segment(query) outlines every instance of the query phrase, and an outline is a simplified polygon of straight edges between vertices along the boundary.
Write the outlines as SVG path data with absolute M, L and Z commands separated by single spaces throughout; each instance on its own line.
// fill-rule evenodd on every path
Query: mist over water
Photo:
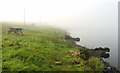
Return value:
M 68 30 L 68 31 L 72 37 L 80 37 L 81 40 L 77 44 L 87 47 L 91 49 L 93 49 L 97 47 L 109 47 L 110 49 L 110 57 L 107 59 L 104 60 L 107 61 L 113 66 L 117 67 L 118 65 L 118 49 L 117 45 L 118 47 L 117 43 L 118 45 L 117 40 L 117 31 L 115 32 L 111 31 L 111 29 L 71 29 L 73 30 Z

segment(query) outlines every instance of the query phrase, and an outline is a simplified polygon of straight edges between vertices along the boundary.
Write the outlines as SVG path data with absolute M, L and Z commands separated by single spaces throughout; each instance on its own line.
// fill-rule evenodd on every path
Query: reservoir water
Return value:
M 111 66 L 117 67 L 118 65 L 118 41 L 117 37 L 118 38 L 117 36 L 118 32 L 117 34 L 117 29 L 114 29 L 114 31 L 112 28 L 106 29 L 104 28 L 79 28 L 78 27 L 74 28 L 72 30 L 72 28 L 67 30 L 69 34 L 73 37 L 80 37 L 80 42 L 77 43 L 77 44 L 87 47 L 91 49 L 98 47 L 109 47 L 110 49 L 110 57 L 106 59 L 104 60 L 108 62 L 109 62 Z M 111 31 L 111 29 L 113 30 Z

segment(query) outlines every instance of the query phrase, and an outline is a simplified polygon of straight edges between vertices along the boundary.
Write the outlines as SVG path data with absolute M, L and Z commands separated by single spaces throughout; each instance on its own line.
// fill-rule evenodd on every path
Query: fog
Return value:
M 66 30 L 71 36 L 76 37 L 80 37 L 81 39 L 81 41 L 77 44 L 83 45 L 90 48 L 93 48 L 101 46 L 104 47 L 109 47 L 111 50 L 110 54 L 111 54 L 109 59 L 107 59 L 111 64 L 112 65 L 117 66 L 118 58 L 118 52 L 117 54 L 118 48 L 118 25 L 118 1 L 120 0 L 1 0 L 0 3 L 0 10 L 1 8 L 0 15 L 0 20 L 1 22 L 5 21 L 10 22 L 24 22 L 24 19 L 26 23 L 34 23 L 37 25 L 44 25 L 43 23 L 50 25 L 59 27 Z

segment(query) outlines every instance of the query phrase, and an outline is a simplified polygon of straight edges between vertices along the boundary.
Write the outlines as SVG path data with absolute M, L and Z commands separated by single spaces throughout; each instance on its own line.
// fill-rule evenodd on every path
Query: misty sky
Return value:
M 47 23 L 51 25 L 57 25 L 55 26 L 74 28 L 74 26 L 76 26 L 80 25 L 79 29 L 80 28 L 103 28 L 105 27 L 116 28 L 117 24 L 118 15 L 117 5 L 119 0 L 0 0 L 0 21 L 7 21 L 24 22 L 24 8 L 25 10 L 25 18 L 26 22 L 39 23 Z

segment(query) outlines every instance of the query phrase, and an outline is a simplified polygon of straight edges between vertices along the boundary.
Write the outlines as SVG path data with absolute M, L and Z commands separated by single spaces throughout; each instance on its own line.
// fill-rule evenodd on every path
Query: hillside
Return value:
M 65 40 L 65 35 L 66 37 L 67 32 L 64 31 L 59 29 L 47 26 L 43 26 L 23 25 L 7 25 L 10 23 L 2 23 L 2 70 L 4 71 L 89 71 L 92 73 L 96 72 L 94 71 L 102 72 L 104 67 L 103 63 L 102 62 L 99 58 L 93 57 L 87 58 L 85 53 L 81 54 L 80 51 L 81 50 L 88 49 L 82 47 L 78 49 L 78 47 L 68 41 Z M 23 36 L 12 33 L 8 34 L 9 27 L 17 27 L 15 26 L 19 27 L 18 26 L 23 28 Z M 89 72 L 85 72 L 87 73 Z M 86 58 L 88 59 L 85 59 Z

